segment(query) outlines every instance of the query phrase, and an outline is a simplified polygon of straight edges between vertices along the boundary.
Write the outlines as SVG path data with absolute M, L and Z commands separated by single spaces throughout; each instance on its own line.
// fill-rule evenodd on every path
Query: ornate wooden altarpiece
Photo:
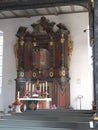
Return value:
M 20 92 L 20 97 L 24 97 L 24 94 L 25 96 L 28 89 L 29 91 L 29 96 L 31 95 L 30 94 L 33 90 L 33 88 L 36 83 L 37 79 L 41 82 L 40 83 L 41 90 L 46 87 L 49 94 L 50 95 L 47 96 L 52 98 L 52 103 L 50 104 L 54 104 L 58 107 L 63 107 L 67 108 L 70 104 L 70 87 L 69 80 L 70 82 L 69 73 L 70 56 L 72 49 L 72 43 L 70 39 L 69 40 L 70 34 L 70 33 L 66 27 L 62 23 L 58 23 L 56 26 L 54 22 L 50 22 L 46 17 L 41 17 L 41 19 L 31 25 L 33 30 L 32 32 L 28 31 L 26 27 L 21 26 L 18 30 L 16 35 L 18 39 L 14 49 L 15 49 L 15 53 L 17 70 L 16 87 L 16 96 L 19 90 Z M 47 86 L 45 86 L 46 84 L 47 82 Z

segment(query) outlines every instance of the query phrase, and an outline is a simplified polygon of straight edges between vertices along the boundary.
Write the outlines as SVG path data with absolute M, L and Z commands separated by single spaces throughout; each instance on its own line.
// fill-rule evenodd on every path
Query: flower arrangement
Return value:
M 25 91 L 25 96 L 23 97 L 30 97 L 28 98 L 33 97 L 47 97 L 49 95 L 47 91 L 48 90 L 35 89 L 35 90 L 31 92 L 28 90 Z
M 41 94 L 41 91 L 37 89 L 33 92 L 39 95 Z
M 41 91 L 37 89 L 33 92 L 32 91 L 32 96 L 35 97 L 39 97 L 41 95 Z
M 43 97 L 47 97 L 48 95 L 48 93 L 46 89 L 44 92 L 43 90 Z
M 13 104 L 14 106 L 19 105 L 21 106 L 22 104 L 17 98 L 16 100 Z
M 56 105 L 54 104 L 50 106 L 50 109 L 57 109 Z

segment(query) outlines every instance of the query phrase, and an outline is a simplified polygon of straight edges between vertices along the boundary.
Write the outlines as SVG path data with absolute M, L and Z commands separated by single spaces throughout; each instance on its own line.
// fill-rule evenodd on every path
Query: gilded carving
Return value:
M 41 19 L 37 21 L 37 22 L 32 24 L 31 26 L 32 26 L 35 32 L 40 32 L 53 33 L 53 26 L 56 24 L 54 22 L 50 22 L 48 18 L 47 20 L 47 18 L 43 16 L 42 18 L 41 16 Z
M 62 33 L 61 36 L 61 43 L 64 43 L 65 42 L 64 33 Z
M 37 75 L 34 71 L 33 74 L 34 79 Z
M 16 42 L 16 44 L 14 46 L 14 51 L 16 63 L 16 67 L 18 70 L 18 52 L 19 54 L 18 49 L 18 42 Z
M 24 72 L 22 71 L 19 72 L 19 77 L 22 78 L 24 77 Z
M 69 39 L 68 42 L 68 69 L 70 66 L 71 58 L 73 47 L 73 43 L 71 39 Z
M 54 75 L 53 71 L 52 73 L 51 71 L 49 75 L 51 76 L 49 77 L 51 77 L 55 76 Z

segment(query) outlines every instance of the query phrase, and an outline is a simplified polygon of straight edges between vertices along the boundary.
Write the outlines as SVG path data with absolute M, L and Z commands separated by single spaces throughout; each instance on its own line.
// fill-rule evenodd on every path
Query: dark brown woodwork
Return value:
M 31 70 L 32 68 L 32 59 L 31 61 L 32 57 L 32 38 L 31 33 L 30 35 L 27 31 L 27 33 L 24 37 L 24 41 L 25 43 L 24 48 L 25 46 L 24 51 L 24 70 Z
M 62 92 L 60 86 L 56 80 L 54 83 L 53 92 L 52 90 L 53 97 L 52 95 L 53 104 L 54 104 L 59 108 L 69 108 L 70 102 L 70 84 L 68 83 L 63 93 Z
M 20 27 L 20 29 L 18 29 L 17 35 L 19 43 L 19 55 L 18 60 L 19 58 L 18 68 L 18 72 L 16 82 L 16 89 L 17 87 L 16 94 L 18 90 L 20 91 L 20 95 L 23 96 L 25 95 L 26 85 L 30 83 L 31 86 L 35 83 L 38 78 L 41 82 L 42 83 L 48 81 L 48 83 L 52 83 L 53 84 L 47 87 L 49 87 L 48 89 L 52 99 L 52 104 L 55 104 L 56 106 L 61 108 L 62 107 L 66 108 L 69 106 L 70 102 L 69 98 L 70 96 L 69 80 L 68 65 L 68 38 L 69 32 L 66 27 L 62 24 L 61 23 L 57 25 L 57 31 L 53 31 L 53 27 L 55 24 L 54 22 L 50 22 L 49 20 L 44 17 L 40 17 L 42 18 L 38 22 L 31 25 L 33 29 L 33 31 L 31 33 L 25 30 L 27 29 L 23 27 Z M 31 92 L 32 88 L 32 86 L 30 90 Z M 51 86 L 51 90 L 50 88 Z

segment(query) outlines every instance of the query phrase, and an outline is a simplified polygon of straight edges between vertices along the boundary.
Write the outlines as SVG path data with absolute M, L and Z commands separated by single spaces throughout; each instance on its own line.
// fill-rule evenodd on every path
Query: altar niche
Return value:
M 32 27 L 32 32 L 27 31 L 27 28 L 22 26 L 20 27 L 19 28 L 16 35 L 18 39 L 17 38 L 17 42 L 14 47 L 15 51 L 16 65 L 17 69 L 16 88 L 16 96 L 19 90 L 20 94 L 20 97 L 27 97 L 27 95 L 30 99 L 33 95 L 34 89 L 36 83 L 39 79 L 39 89 L 41 93 L 40 93 L 38 97 L 43 97 L 44 99 L 44 92 L 48 92 L 47 98 L 51 98 L 52 99 L 51 104 L 54 104 L 59 108 L 63 107 L 67 109 L 70 104 L 70 86 L 69 79 L 70 81 L 69 74 L 70 58 L 72 50 L 72 42 L 70 39 L 70 33 L 66 26 L 61 23 L 57 24 L 57 26 L 54 22 L 50 22 L 46 17 L 41 17 L 41 19 L 31 25 Z

